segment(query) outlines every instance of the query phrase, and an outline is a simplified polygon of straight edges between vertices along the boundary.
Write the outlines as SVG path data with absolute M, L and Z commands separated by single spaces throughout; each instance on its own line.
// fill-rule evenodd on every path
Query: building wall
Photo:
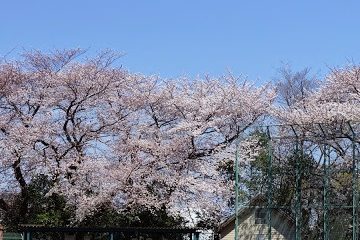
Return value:
M 65 234 L 64 236 L 64 240 L 76 240 L 76 236 L 74 235 L 69 234 Z
M 255 210 L 254 210 L 240 216 L 239 223 L 239 240 L 267 240 L 268 228 L 268 224 L 255 224 Z M 272 219 L 271 223 L 272 229 L 272 240 L 291 240 L 295 239 L 295 226 L 288 219 L 277 212 L 273 212 L 272 215 Z M 235 232 L 235 225 L 234 221 L 221 230 L 221 240 L 234 240 Z

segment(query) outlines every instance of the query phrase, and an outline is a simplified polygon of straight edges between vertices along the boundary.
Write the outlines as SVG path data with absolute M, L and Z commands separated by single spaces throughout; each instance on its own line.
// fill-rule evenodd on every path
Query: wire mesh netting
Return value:
M 253 147 L 256 151 L 256 155 L 250 162 L 240 158 L 243 154 L 237 154 L 235 173 L 237 177 L 235 205 L 237 209 L 235 235 L 235 239 L 355 239 L 359 238 L 358 223 L 359 216 L 358 209 L 359 175 L 358 171 L 359 159 L 359 124 L 344 122 L 329 124 L 295 125 L 280 125 L 254 128 L 247 131 L 241 142 L 257 139 Z M 239 152 L 244 150 L 238 147 Z

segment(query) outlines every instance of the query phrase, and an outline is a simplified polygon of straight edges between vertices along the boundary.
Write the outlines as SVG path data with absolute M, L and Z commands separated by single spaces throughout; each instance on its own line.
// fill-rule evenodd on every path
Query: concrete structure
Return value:
M 262 197 L 259 196 L 250 201 L 247 207 L 241 208 L 238 214 L 239 218 L 239 240 L 268 240 L 268 234 L 269 226 L 267 218 L 266 200 Z M 295 239 L 295 224 L 293 219 L 285 214 L 283 211 L 274 208 L 271 212 L 271 240 L 291 240 Z M 219 229 L 220 233 L 220 240 L 234 240 L 235 230 L 235 214 L 221 224 Z

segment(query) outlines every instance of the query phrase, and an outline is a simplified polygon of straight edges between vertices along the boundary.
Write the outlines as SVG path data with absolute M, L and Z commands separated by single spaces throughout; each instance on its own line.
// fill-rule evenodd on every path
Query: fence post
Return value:
M 296 234 L 296 240 L 301 240 L 301 220 L 302 216 L 301 211 L 302 206 L 301 205 L 301 194 L 302 190 L 301 183 L 302 179 L 301 178 L 302 174 L 302 170 L 303 150 L 303 146 L 301 143 L 301 148 L 299 148 L 299 140 L 297 136 L 296 137 L 296 151 L 295 155 L 296 181 L 296 204 L 295 208 Z
M 239 220 L 238 216 L 239 198 L 239 145 L 241 144 L 237 143 L 236 145 L 235 160 L 234 168 L 235 176 L 235 221 L 234 236 L 234 240 L 239 240 L 239 234 L 238 230 Z
M 268 182 L 267 201 L 267 211 L 266 213 L 267 217 L 268 233 L 267 231 L 268 236 L 268 240 L 271 240 L 272 238 L 272 228 L 271 224 L 272 220 L 272 190 L 273 192 L 272 185 L 272 180 L 273 182 L 272 175 L 272 161 L 273 157 L 272 140 L 271 138 L 269 126 L 267 127 L 268 143 Z
M 324 179 L 323 206 L 323 219 L 324 223 L 323 227 L 324 235 L 324 240 L 329 240 L 329 192 L 329 174 L 330 160 L 330 156 L 328 151 L 329 146 L 325 145 L 324 146 L 324 166 L 323 164 L 324 172 Z
M 358 166 L 358 159 L 356 155 L 356 143 L 355 141 L 356 135 L 352 127 L 350 122 L 348 122 L 349 127 L 352 134 L 352 140 L 351 138 L 352 148 L 352 240 L 358 240 Z

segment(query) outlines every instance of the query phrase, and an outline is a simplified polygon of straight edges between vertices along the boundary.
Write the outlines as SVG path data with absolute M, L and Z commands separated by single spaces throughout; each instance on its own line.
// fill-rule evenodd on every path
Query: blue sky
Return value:
M 186 75 L 193 76 L 200 74 L 221 75 L 229 70 L 236 74 L 242 74 L 259 83 L 269 81 L 274 77 L 282 62 L 290 63 L 294 69 L 300 69 L 307 66 L 311 67 L 314 73 L 321 75 L 327 72 L 329 67 L 343 65 L 350 59 L 360 62 L 360 1 L 334 1 L 312 0 L 292 1 L 288 0 L 252 1 L 172 0 L 151 0 L 103 1 L 67 0 L 55 1 L 35 0 L 29 1 L 12 0 L 1 2 L 0 27 L 0 55 L 4 55 L 13 49 L 12 55 L 25 49 L 35 49 L 50 50 L 56 48 L 89 48 L 91 52 L 108 48 L 127 54 L 119 62 L 130 71 L 158 75 L 170 78 Z

